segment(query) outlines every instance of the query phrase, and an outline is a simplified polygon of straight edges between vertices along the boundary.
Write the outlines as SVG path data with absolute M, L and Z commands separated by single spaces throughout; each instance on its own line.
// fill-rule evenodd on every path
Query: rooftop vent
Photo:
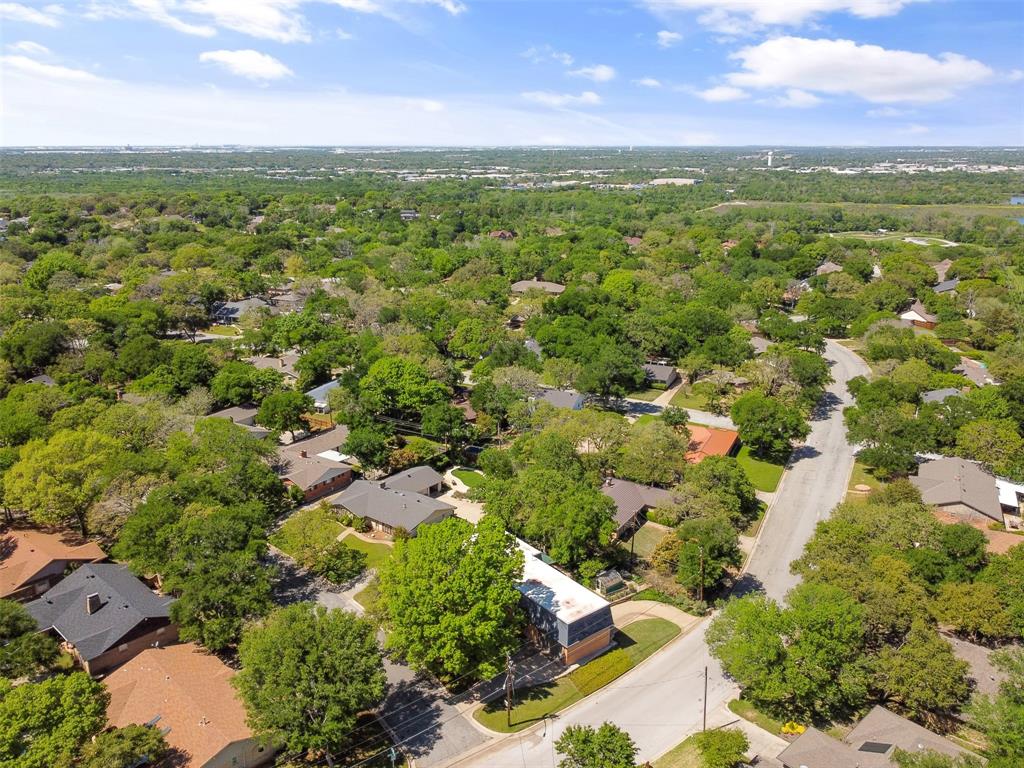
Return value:
M 870 741 L 866 741 L 860 746 L 858 751 L 879 754 L 885 754 L 892 748 L 892 744 Z
M 86 612 L 91 615 L 98 611 L 102 607 L 102 602 L 99 593 L 91 593 L 86 596 Z

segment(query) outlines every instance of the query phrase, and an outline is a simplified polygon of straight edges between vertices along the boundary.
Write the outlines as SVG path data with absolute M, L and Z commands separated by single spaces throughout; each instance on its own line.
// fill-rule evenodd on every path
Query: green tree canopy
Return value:
M 569 725 L 555 743 L 555 748 L 562 757 L 558 764 L 558 768 L 635 768 L 635 755 L 639 751 L 629 734 L 610 722 L 606 722 L 597 728 L 587 726 Z

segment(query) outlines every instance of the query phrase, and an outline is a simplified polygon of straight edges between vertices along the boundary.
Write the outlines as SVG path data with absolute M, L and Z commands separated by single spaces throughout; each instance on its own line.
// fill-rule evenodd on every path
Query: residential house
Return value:
M 263 309 L 271 310 L 271 306 L 267 301 L 256 297 L 252 297 L 238 301 L 219 302 L 213 306 L 212 318 L 215 323 L 225 325 L 237 323 L 247 312 Z
M 953 757 L 973 754 L 949 740 L 880 706 L 876 706 L 841 740 L 835 739 L 811 726 L 779 754 L 777 759 L 787 768 L 895 768 L 894 753 L 898 750 L 914 753 L 930 751 Z
M 522 595 L 522 603 L 530 621 L 528 635 L 538 646 L 557 652 L 564 664 L 572 665 L 593 656 L 608 648 L 612 641 L 614 627 L 609 603 L 604 598 L 588 589 L 545 561 L 544 556 L 540 551 L 523 541 L 517 539 L 517 543 L 524 556 L 523 580 L 516 587 Z
M 782 300 L 783 304 L 789 307 L 793 307 L 802 295 L 810 289 L 810 287 L 806 280 L 800 281 L 794 280 L 790 280 L 782 296 Z
M 826 276 L 830 274 L 842 272 L 844 267 L 829 260 L 825 260 L 815 271 L 816 276 Z
M 305 501 L 309 502 L 344 489 L 353 482 L 354 468 L 346 462 L 348 457 L 340 453 L 339 448 L 346 441 L 348 430 L 345 426 L 337 426 L 317 433 L 311 437 L 277 448 L 279 472 L 286 486 L 298 488 L 302 493 Z
M 340 381 L 335 379 L 307 391 L 305 394 L 313 399 L 315 411 L 318 413 L 325 414 L 330 412 L 330 408 L 328 396 L 330 392 L 340 386 Z
M 552 282 L 535 279 L 519 280 L 512 284 L 510 289 L 515 293 L 524 294 L 532 290 L 538 290 L 553 295 L 559 295 L 565 291 L 565 286 L 561 284 Z
M 488 233 L 489 238 L 503 240 L 511 240 L 515 238 L 515 233 L 510 230 L 495 230 Z
M 941 403 L 951 397 L 958 397 L 962 395 L 961 389 L 953 388 L 943 388 L 927 391 L 921 394 L 921 399 L 922 403 Z
M 255 420 L 259 409 L 252 403 L 244 405 L 231 407 L 210 414 L 208 418 L 224 418 L 245 429 L 253 436 L 259 438 L 267 437 L 271 431 L 257 425 Z
M 623 238 L 624 243 L 631 249 L 638 247 L 644 243 L 642 237 L 631 236 L 627 236 Z
M 977 463 L 954 457 L 945 457 L 939 459 L 927 461 L 919 465 L 917 476 L 911 477 L 910 481 L 921 491 L 923 501 L 966 522 L 993 522 L 1004 523 L 1004 517 L 1000 504 L 995 477 L 984 470 Z
M 613 500 L 616 506 L 615 520 L 617 538 L 622 538 L 643 524 L 647 512 L 671 500 L 671 495 L 668 491 L 654 487 L 616 478 L 609 478 L 603 484 L 601 492 Z
M 306 297 L 291 291 L 271 297 L 271 303 L 280 313 L 291 313 L 300 311 L 305 307 Z
M 680 379 L 676 366 L 662 364 L 648 363 L 643 366 L 648 383 L 655 388 L 660 388 L 669 389 Z
M 998 499 L 1003 513 L 1003 521 L 1007 530 L 1019 531 L 1024 530 L 1024 484 L 997 477 L 995 480 Z
M 570 390 L 563 390 L 557 389 L 545 388 L 535 395 L 534 400 L 546 402 L 558 408 L 563 408 L 571 410 L 581 410 L 585 403 L 585 396 L 580 393 Z
M 989 372 L 984 364 L 966 357 L 961 357 L 960 364 L 952 370 L 953 372 L 964 376 L 974 384 L 979 387 L 998 383 L 995 379 Z
M 102 561 L 107 557 L 98 544 L 91 542 L 76 542 L 63 535 L 30 530 L 10 530 L 0 535 L 0 599 L 23 601 L 36 598 L 59 582 L 69 570 L 84 564 Z
M 51 377 L 45 374 L 41 374 L 30 378 L 25 381 L 26 384 L 40 384 L 47 387 L 52 387 L 56 386 L 55 380 Z
M 178 768 L 255 768 L 269 762 L 274 753 L 273 748 L 259 744 L 246 723 L 246 711 L 230 682 L 237 673 L 218 658 L 192 643 L 146 649 L 110 674 L 104 682 L 111 697 L 107 706 L 107 719 L 110 727 L 121 728 L 133 724 L 151 724 L 163 733 L 173 755 L 172 762 Z
M 770 346 L 772 346 L 772 342 L 769 340 L 761 336 L 753 335 L 750 340 L 750 344 L 753 348 L 754 352 L 754 356 L 759 356 L 765 353 Z
M 420 218 L 420 214 L 415 210 L 409 209 L 401 210 L 399 215 L 401 220 L 407 222 L 416 220 Z
M 293 383 L 298 380 L 299 375 L 295 368 L 300 356 L 296 353 L 292 352 L 287 352 L 277 356 L 260 356 L 249 358 L 246 360 L 259 370 L 275 370 L 282 374 L 287 382 Z
M 937 323 L 938 319 L 936 315 L 929 313 L 920 300 L 916 299 L 909 309 L 904 312 L 900 315 L 900 319 L 908 321 L 914 326 L 929 329 L 933 329 Z
M 693 464 L 699 463 L 709 456 L 732 456 L 739 447 L 739 437 L 737 431 L 693 424 L 689 424 L 690 440 L 685 460 Z
M 951 279 L 942 281 L 933 286 L 932 290 L 936 294 L 956 293 L 960 281 L 958 277 Z
M 333 505 L 343 508 L 358 517 L 368 520 L 373 529 L 392 536 L 399 527 L 414 537 L 420 526 L 439 522 L 453 515 L 455 507 L 434 497 L 444 490 L 443 477 L 430 467 L 421 466 L 408 469 L 378 481 L 358 480 L 331 500 Z
M 159 595 L 132 574 L 126 566 L 109 563 L 89 563 L 81 566 L 38 599 L 27 604 L 26 608 L 37 622 L 41 631 L 54 633 L 90 674 L 98 675 L 124 663 L 148 647 L 177 641 L 178 628 L 170 621 L 169 610 L 174 598 Z

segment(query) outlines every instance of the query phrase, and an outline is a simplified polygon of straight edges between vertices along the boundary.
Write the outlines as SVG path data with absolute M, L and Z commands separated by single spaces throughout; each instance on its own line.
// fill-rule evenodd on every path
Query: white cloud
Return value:
M 942 53 L 938 57 L 907 51 L 886 49 L 875 45 L 861 45 L 849 40 L 810 39 L 794 37 L 778 37 L 757 45 L 745 47 L 730 57 L 741 61 L 744 71 L 728 74 L 726 80 L 735 87 L 761 89 L 793 89 L 830 94 L 852 94 L 872 103 L 929 103 L 951 98 L 958 90 L 992 78 L 993 70 L 980 62 L 955 53 Z
M 335 28 L 335 34 L 336 38 L 340 40 L 351 40 L 355 38 L 354 34 L 351 33 L 341 28 Z
M 47 80 L 53 80 L 77 82 L 98 82 L 102 79 L 87 71 L 53 64 L 44 63 L 28 57 L 19 55 L 5 55 L 0 57 L 0 61 L 6 68 Z
M 574 57 L 570 54 L 566 52 L 556 50 L 550 45 L 546 45 L 540 46 L 532 46 L 520 54 L 522 57 L 526 58 L 535 64 L 542 63 L 549 60 L 553 60 L 567 67 L 571 66 L 574 62 Z
M 25 5 L 21 3 L 3 2 L 0 6 L 0 19 L 8 21 L 30 23 L 50 27 L 56 27 L 60 25 L 59 17 L 63 12 L 61 6 L 54 4 L 46 5 L 41 9 Z
M 230 30 L 258 38 L 285 43 L 310 42 L 312 38 L 302 7 L 313 2 L 325 3 L 350 12 L 380 15 L 396 21 L 402 21 L 401 6 L 426 5 L 437 7 L 455 16 L 466 10 L 466 6 L 457 0 L 128 0 L 135 13 L 183 33 L 211 38 L 219 29 Z M 126 16 L 127 12 L 124 6 L 115 3 L 103 5 L 99 0 L 93 0 L 88 15 L 93 18 Z
M 692 93 L 702 99 L 709 102 L 724 102 L 741 100 L 748 97 L 748 93 L 740 88 L 726 85 L 712 87 L 704 90 L 697 90 Z
M 593 66 L 583 67 L 569 72 L 570 75 L 589 79 L 595 82 L 606 82 L 615 78 L 616 72 L 614 68 L 605 64 L 598 64 Z
M 1006 80 L 1009 82 L 1017 82 L 1024 79 L 1024 70 L 1018 69 L 1014 69 L 1009 71 L 1006 75 Z
M 821 103 L 822 99 L 811 93 L 800 89 L 790 88 L 782 95 L 776 96 L 763 102 L 773 106 L 793 108 L 807 108 Z
M 436 100 L 424 98 L 410 98 L 405 100 L 410 108 L 421 110 L 425 112 L 436 113 L 445 110 L 445 105 L 441 102 Z
M 666 30 L 657 31 L 657 44 L 663 48 L 669 48 L 681 41 L 683 36 L 679 33 Z
M 631 81 L 636 85 L 649 88 L 659 88 L 663 85 L 660 81 L 652 77 L 644 77 Z
M 557 93 L 546 91 L 530 91 L 521 94 L 522 98 L 549 107 L 559 108 L 577 106 L 593 106 L 602 103 L 599 95 L 592 91 L 585 91 L 578 95 Z
M 199 62 L 217 64 L 233 74 L 262 82 L 281 78 L 292 74 L 291 70 L 279 60 L 267 54 L 249 49 L 243 50 L 220 50 L 203 52 L 199 56 Z
M 860 18 L 874 18 L 893 15 L 912 2 L 925 2 L 929 0 L 646 0 L 647 7 L 656 12 L 677 11 L 701 12 L 697 19 L 701 24 L 719 32 L 732 35 L 750 34 L 766 27 L 779 26 L 797 26 L 810 22 L 823 15 L 836 12 L 844 12 Z
M 927 126 L 919 124 L 908 124 L 899 132 L 909 135 L 921 135 L 930 133 L 931 129 Z
M 890 118 L 901 117 L 913 114 L 915 110 L 902 109 L 889 106 L 867 110 L 866 115 L 873 118 Z
M 50 50 L 46 47 L 36 42 L 24 40 L 8 44 L 6 48 L 9 52 L 25 54 L 30 56 L 39 57 L 44 57 L 50 55 Z

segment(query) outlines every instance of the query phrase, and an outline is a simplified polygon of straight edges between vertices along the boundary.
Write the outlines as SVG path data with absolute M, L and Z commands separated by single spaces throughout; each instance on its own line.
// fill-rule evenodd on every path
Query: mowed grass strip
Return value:
M 342 542 L 347 546 L 351 548 L 364 553 L 367 557 L 367 568 L 376 569 L 385 560 L 390 557 L 393 548 L 387 544 L 382 543 L 365 541 L 349 533 L 342 538 Z
M 572 672 L 552 682 L 518 691 L 511 715 L 511 727 L 508 721 L 502 697 L 476 710 L 474 717 L 479 723 L 492 730 L 505 733 L 519 732 L 547 716 L 562 710 L 612 682 L 644 660 L 679 634 L 680 629 L 676 624 L 660 618 L 637 620 L 616 633 L 616 637 L 619 647 L 583 665 Z
M 783 464 L 771 462 L 753 456 L 748 446 L 743 445 L 737 456 L 737 462 L 744 470 L 748 478 L 758 491 L 773 493 L 777 488 L 785 468 Z

